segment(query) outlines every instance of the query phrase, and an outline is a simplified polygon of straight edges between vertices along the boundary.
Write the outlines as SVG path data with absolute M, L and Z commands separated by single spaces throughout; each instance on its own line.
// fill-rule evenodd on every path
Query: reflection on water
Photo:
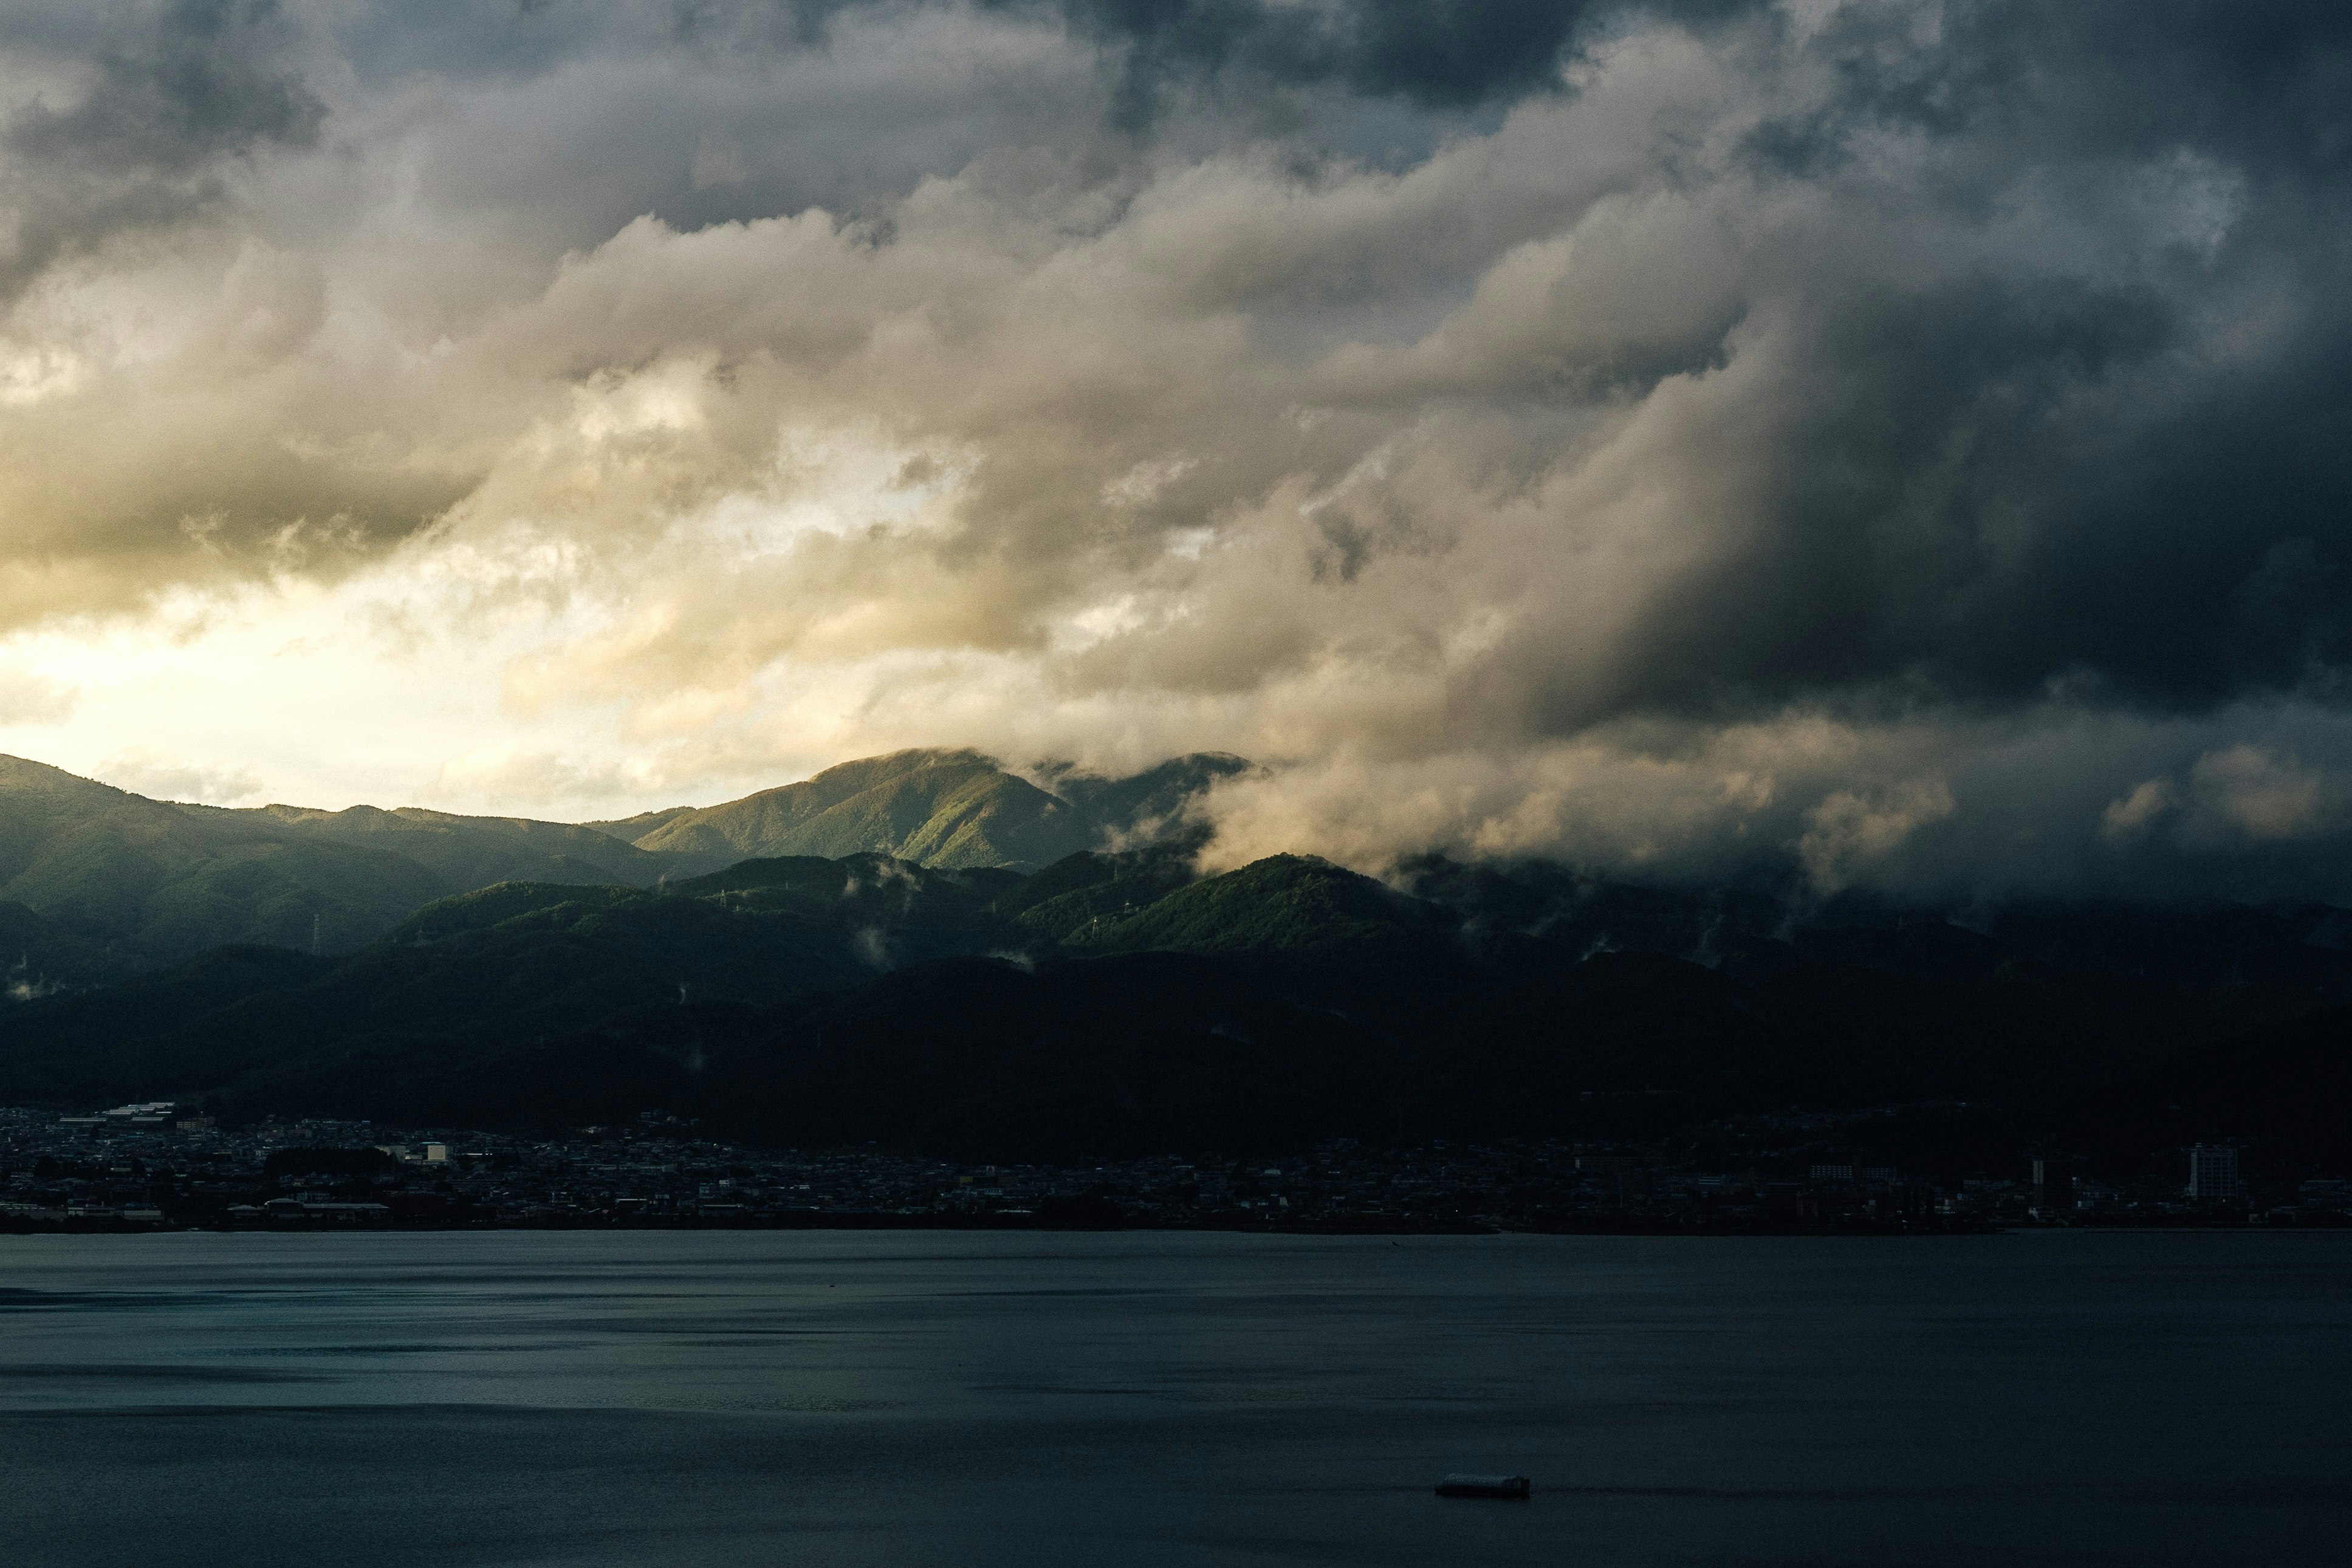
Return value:
M 1919 1564 L 2305 1563 L 2332 1558 L 2352 1520 L 2352 1236 L 2056 1235 L 1915 1241 L 645 1232 L 0 1239 L 0 1449 L 10 1500 L 8 1561 L 45 1563 L 1257 1564 L 1262 1563 Z M 1538 1493 L 1526 1505 L 1439 1500 L 1429 1488 L 1449 1470 L 1526 1472 Z

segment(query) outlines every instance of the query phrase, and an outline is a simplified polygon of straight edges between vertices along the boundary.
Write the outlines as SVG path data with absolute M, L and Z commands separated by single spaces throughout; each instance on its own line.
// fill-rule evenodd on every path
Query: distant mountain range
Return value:
M 1723 1116 L 1929 1101 L 1969 1103 L 2018 1137 L 2137 1153 L 2205 1135 L 2267 1139 L 2267 1158 L 2341 1163 L 2352 1143 L 2330 1097 L 2346 1088 L 2352 978 L 2343 914 L 2326 907 L 2024 905 L 1973 925 L 1853 898 L 1804 912 L 1758 894 L 1638 887 L 1540 863 L 1475 866 L 1430 858 L 1387 884 L 1311 858 L 1284 855 L 1206 877 L 1180 837 L 1114 852 L 1082 850 L 1042 868 L 929 866 L 887 854 L 759 857 L 655 887 L 513 881 L 426 903 L 361 950 L 331 957 L 251 944 L 216 947 L 166 970 L 0 1009 L 0 1103 L 181 1098 L 232 1119 L 303 1113 L 415 1124 L 551 1128 L 676 1113 L 734 1139 L 811 1145 L 874 1141 L 971 1157 L 1074 1159 L 1158 1150 L 1276 1150 L 1314 1139 L 1645 1134 Z M 868 789 L 755 809 L 799 832 Z
M 376 939 L 427 901 L 505 882 L 649 887 L 667 877 L 691 877 L 752 856 L 881 854 L 945 868 L 1039 865 L 1087 848 L 1153 831 L 1213 782 L 1248 768 L 1240 758 L 1211 754 L 1178 758 L 1130 779 L 1106 779 L 1059 768 L 1054 794 L 971 751 L 908 751 L 835 767 L 808 780 L 714 807 L 673 809 L 623 821 L 578 825 L 363 806 L 333 811 L 275 805 L 242 810 L 154 800 L 24 759 L 0 757 L 0 965 L 19 994 L 123 977 L 225 944 L 259 944 L 327 954 L 348 952 Z

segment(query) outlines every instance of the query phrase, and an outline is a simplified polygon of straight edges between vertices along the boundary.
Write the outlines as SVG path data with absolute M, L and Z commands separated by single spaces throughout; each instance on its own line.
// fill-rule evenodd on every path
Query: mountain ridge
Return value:
M 433 901 L 366 948 L 336 957 L 227 946 L 124 985 L 0 1008 L 0 1102 L 183 1098 L 225 1116 L 325 1115 L 449 1125 L 543 1127 L 675 1113 L 750 1142 L 879 1141 L 990 1159 L 1261 1145 L 1309 1137 L 1545 1137 L 1665 1115 L 1786 1114 L 1789 1106 L 1993 1102 L 2021 1124 L 2141 1144 L 2191 1125 L 2181 1085 L 2327 1157 L 2329 1134 L 2274 1092 L 2221 1094 L 2238 1040 L 2288 1041 L 2295 1061 L 2347 1060 L 2330 1028 L 2352 993 L 2352 954 L 2305 941 L 2314 911 L 2233 913 L 2242 948 L 2158 977 L 2118 968 L 2116 940 L 2051 961 L 1911 912 L 1848 908 L 1819 926 L 1771 935 L 1722 897 L 1601 884 L 1555 867 L 1420 867 L 1417 894 L 1301 855 L 1198 876 L 1180 843 L 1125 852 L 1084 852 L 1036 873 L 926 867 L 879 854 L 756 859 L 656 889 L 513 882 Z M 2129 939 L 2161 956 L 2209 917 L 2193 910 L 2175 927 L 2149 918 Z M 2262 932 L 2264 978 L 2251 996 L 2241 976 Z
M 250 943 L 331 954 L 355 951 L 433 899 L 506 882 L 644 887 L 714 872 L 745 858 L 877 852 L 923 864 L 972 870 L 999 865 L 1034 866 L 1137 831 L 1136 809 L 1150 807 L 1155 824 L 1242 765 L 1238 759 L 1176 758 L 1129 780 L 1060 772 L 1100 804 L 1083 810 L 971 750 L 912 750 L 845 763 L 803 780 L 709 807 L 664 809 L 618 821 L 578 823 L 362 805 L 334 810 L 279 803 L 241 809 L 158 800 L 27 759 L 0 757 L 0 905 L 16 905 L 0 936 L 13 938 L 24 988 L 100 983 L 172 964 L 218 945 Z

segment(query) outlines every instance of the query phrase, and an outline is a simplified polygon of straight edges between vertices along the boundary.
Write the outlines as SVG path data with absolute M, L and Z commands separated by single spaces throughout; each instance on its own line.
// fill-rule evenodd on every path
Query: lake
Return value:
M 44 1565 L 1009 1564 L 2196 1564 L 2339 1561 L 2352 1520 L 2352 1234 L 2058 1233 L 1940 1239 L 1286 1237 L 1150 1233 L 472 1232 L 336 1237 L 203 1234 L 0 1239 L 0 1444 L 8 1562 Z M 1528 1503 L 1439 1500 L 1430 1489 L 1449 1470 L 1517 1471 L 1535 1479 Z

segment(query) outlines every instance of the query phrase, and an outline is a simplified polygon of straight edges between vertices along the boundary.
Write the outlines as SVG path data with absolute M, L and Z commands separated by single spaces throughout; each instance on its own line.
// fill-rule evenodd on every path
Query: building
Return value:
M 2032 1175 L 2035 1206 L 2048 1212 L 2074 1207 L 2075 1201 L 2074 1175 L 2064 1161 L 2047 1157 L 2032 1161 Z
M 2238 1199 L 2243 1196 L 2238 1164 L 2238 1151 L 2233 1146 L 2197 1145 L 2190 1149 L 2188 1196 L 2196 1200 Z

